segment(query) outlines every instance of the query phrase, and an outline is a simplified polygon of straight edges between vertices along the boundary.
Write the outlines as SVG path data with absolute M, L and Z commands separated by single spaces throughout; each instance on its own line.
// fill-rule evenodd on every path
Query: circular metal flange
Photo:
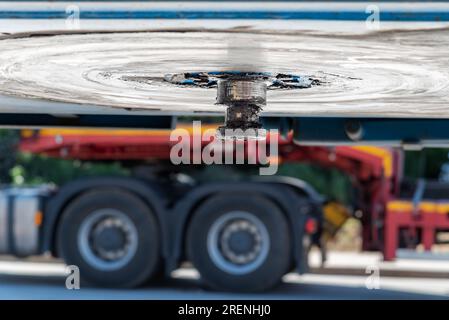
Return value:
M 267 85 L 263 80 L 255 79 L 256 80 L 241 78 L 222 79 L 218 81 L 216 104 L 232 105 L 239 104 L 250 104 L 261 107 L 266 106 L 266 97 Z

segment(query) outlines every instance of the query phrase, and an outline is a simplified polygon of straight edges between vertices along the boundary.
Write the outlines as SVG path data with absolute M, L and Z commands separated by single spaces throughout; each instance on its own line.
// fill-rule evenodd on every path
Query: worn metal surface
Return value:
M 288 92 L 268 92 L 268 103 L 263 112 L 267 115 L 318 116 L 422 117 L 436 118 L 449 117 L 449 72 L 447 68 L 449 56 L 449 29 L 443 28 L 438 30 L 392 31 L 361 35 L 305 34 L 301 32 L 273 32 L 209 31 L 112 33 L 63 35 L 19 38 L 7 38 L 0 41 L 0 94 L 18 97 L 79 104 L 81 109 L 91 105 L 149 111 L 166 114 L 223 113 L 224 109 L 214 105 L 215 93 L 195 88 L 188 89 L 149 83 L 138 84 L 121 81 L 120 77 L 127 75 L 161 77 L 170 72 L 175 73 L 234 69 L 232 64 L 226 60 L 229 42 L 238 40 L 243 43 L 248 39 L 249 47 L 256 38 L 265 62 L 262 72 L 287 73 L 295 72 L 322 80 L 323 85 L 308 89 Z M 54 113 L 65 112 L 55 104 Z

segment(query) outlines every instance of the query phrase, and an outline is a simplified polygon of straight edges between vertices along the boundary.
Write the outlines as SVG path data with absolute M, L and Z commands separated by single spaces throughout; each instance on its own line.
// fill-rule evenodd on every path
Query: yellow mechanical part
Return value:
M 347 220 L 347 219 L 351 217 L 351 214 L 349 209 L 343 205 L 337 202 L 332 201 L 326 204 L 323 209 L 324 213 L 324 232 L 326 239 L 333 237 L 344 224 Z

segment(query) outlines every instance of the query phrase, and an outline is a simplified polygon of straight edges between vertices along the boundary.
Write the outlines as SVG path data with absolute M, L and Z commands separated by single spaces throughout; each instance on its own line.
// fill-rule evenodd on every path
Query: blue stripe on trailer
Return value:
M 125 11 L 103 10 L 80 10 L 79 15 L 81 19 L 220 19 L 231 20 L 235 19 L 258 20 L 274 19 L 279 20 L 333 20 L 362 21 L 367 19 L 371 14 L 364 11 L 256 11 L 212 11 L 154 10 L 135 10 Z M 449 21 L 449 11 L 385 11 L 381 10 L 379 14 L 381 21 Z M 43 11 L 39 10 L 33 11 L 29 10 L 19 11 L 12 10 L 10 11 L 0 11 L 0 19 L 64 19 L 74 14 L 72 13 L 67 13 L 61 10 L 55 10 Z

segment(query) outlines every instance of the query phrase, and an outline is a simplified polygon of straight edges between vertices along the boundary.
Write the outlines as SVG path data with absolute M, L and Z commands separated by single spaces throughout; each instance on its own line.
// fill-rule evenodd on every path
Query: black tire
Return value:
M 257 292 L 269 289 L 280 283 L 283 275 L 287 273 L 291 264 L 291 247 L 289 226 L 282 212 L 273 202 L 261 196 L 252 194 L 246 195 L 236 195 L 217 195 L 205 201 L 194 213 L 188 229 L 187 240 L 187 247 L 189 258 L 207 285 L 214 289 L 227 291 L 250 292 Z M 208 234 L 215 221 L 227 213 L 233 211 L 243 211 L 253 214 L 262 222 L 268 232 L 270 246 L 266 257 L 256 269 L 244 274 L 234 274 L 224 271 L 213 262 L 208 250 Z
M 139 286 L 146 282 L 158 272 L 161 260 L 159 229 L 155 216 L 149 207 L 139 198 L 133 194 L 124 190 L 111 188 L 95 191 L 89 191 L 79 196 L 70 203 L 64 211 L 59 224 L 57 236 L 57 243 L 60 255 L 68 265 L 75 265 L 79 267 L 82 282 L 89 285 L 109 287 L 122 287 L 127 288 Z M 90 263 L 83 257 L 78 241 L 78 234 L 83 223 L 94 211 L 105 208 L 118 210 L 126 215 L 134 225 L 137 232 L 137 247 L 135 253 L 127 264 L 115 270 L 101 270 Z

